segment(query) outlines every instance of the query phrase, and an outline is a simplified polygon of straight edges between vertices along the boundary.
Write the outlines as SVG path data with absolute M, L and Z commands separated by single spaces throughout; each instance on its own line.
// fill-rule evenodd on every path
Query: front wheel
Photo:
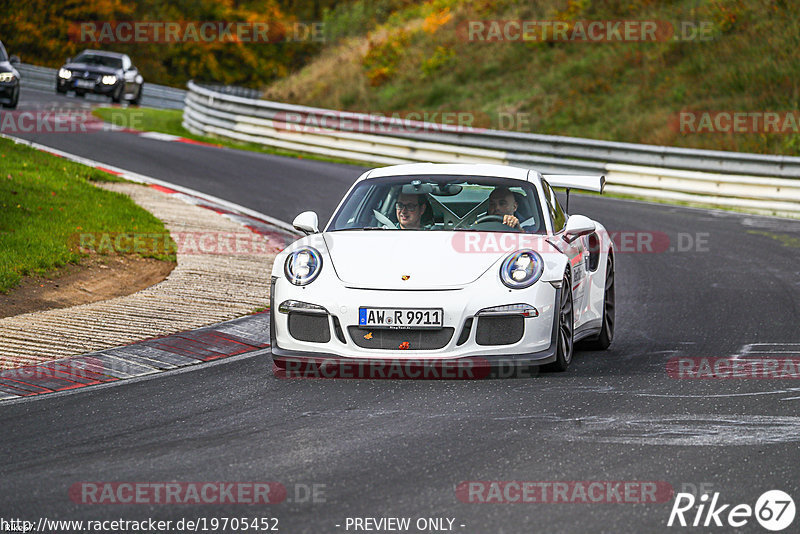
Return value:
M 113 103 L 120 103 L 122 99 L 123 89 L 123 88 L 120 84 L 120 87 L 115 91 L 111 94 L 111 99 Z
M 141 86 L 140 86 L 137 92 L 136 97 L 128 102 L 132 105 L 137 106 L 140 104 L 143 90 Z
M 19 99 L 19 88 L 17 88 L 11 100 L 8 104 L 3 104 L 3 107 L 7 108 L 14 109 L 17 107 Z
M 614 266 L 613 257 L 609 254 L 606 271 L 606 277 L 604 291 L 603 314 L 603 321 L 601 331 L 596 338 L 587 340 L 586 347 L 592 350 L 606 350 L 610 345 L 613 340 L 615 323 L 615 301 Z
M 558 321 L 558 329 L 556 353 L 556 360 L 552 363 L 544 366 L 544 370 L 549 371 L 562 372 L 566 371 L 571 362 L 574 350 L 574 318 L 573 299 L 571 283 L 571 279 L 569 272 L 565 272 L 560 295 L 560 299 Z

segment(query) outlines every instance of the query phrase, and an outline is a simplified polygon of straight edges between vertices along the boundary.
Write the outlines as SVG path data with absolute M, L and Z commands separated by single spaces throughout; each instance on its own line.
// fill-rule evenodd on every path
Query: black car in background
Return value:
M 19 72 L 13 67 L 20 62 L 19 57 L 13 56 L 9 57 L 1 41 L 0 43 L 0 103 L 3 107 L 10 108 L 16 108 L 19 99 L 20 85 L 20 77 Z
M 63 94 L 73 90 L 77 96 L 83 96 L 87 93 L 91 93 L 110 97 L 113 102 L 118 103 L 124 99 L 132 104 L 139 104 L 142 95 L 143 79 L 137 68 L 133 66 L 130 57 L 125 54 L 95 50 L 85 50 L 75 57 L 70 59 L 59 69 L 56 82 L 56 91 Z

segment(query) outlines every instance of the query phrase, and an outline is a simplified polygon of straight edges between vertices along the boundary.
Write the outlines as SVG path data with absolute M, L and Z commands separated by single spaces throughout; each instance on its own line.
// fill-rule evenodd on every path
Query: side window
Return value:
M 551 219 L 553 222 L 553 231 L 558 232 L 565 227 L 566 217 L 562 209 L 554 191 L 548 183 L 543 180 L 542 182 L 544 186 L 546 200 Z

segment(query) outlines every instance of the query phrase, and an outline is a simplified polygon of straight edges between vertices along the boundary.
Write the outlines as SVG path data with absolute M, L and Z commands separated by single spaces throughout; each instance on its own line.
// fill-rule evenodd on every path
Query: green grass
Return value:
M 223 138 L 193 134 L 182 126 L 182 110 L 166 110 L 150 108 L 98 108 L 93 111 L 94 115 L 106 121 L 116 125 L 143 131 L 159 132 L 226 147 L 281 156 L 309 159 L 328 162 L 363 166 L 367 163 L 349 159 L 328 157 L 309 153 L 270 148 L 265 146 L 254 143 L 239 142 Z
M 800 61 L 796 61 L 800 38 L 794 3 L 786 0 L 608 0 L 496 0 L 434 0 L 422 3 L 381 0 L 380 7 L 393 10 L 391 16 L 366 10 L 367 0 L 358 0 L 352 4 L 341 4 L 330 16 L 340 21 L 358 20 L 340 33 L 346 39 L 329 43 L 315 59 L 293 75 L 275 82 L 265 90 L 265 98 L 291 103 L 363 112 L 454 111 L 475 113 L 477 126 L 499 128 L 501 113 L 516 114 L 529 121 L 505 128 L 538 133 L 662 145 L 800 156 L 800 133 L 681 133 L 678 127 L 678 114 L 683 111 L 795 112 L 800 108 Z M 468 21 L 490 20 L 577 21 L 664 21 L 680 32 L 682 22 L 691 23 L 708 30 L 700 39 L 686 40 L 671 38 L 655 42 L 469 42 L 461 31 Z
M 786 234 L 779 234 L 771 232 L 762 231 L 748 230 L 747 232 L 748 234 L 765 236 L 773 239 L 779 242 L 784 246 L 792 248 L 800 248 L 800 239 Z
M 68 263 L 77 263 L 83 255 L 77 248 L 77 235 L 83 233 L 112 232 L 166 234 L 163 223 L 124 195 L 104 190 L 92 185 L 92 181 L 119 181 L 114 177 L 101 171 L 56 157 L 6 139 L 0 139 L 0 242 L 0 292 L 5 293 L 12 289 L 26 276 L 51 276 Z M 147 256 L 167 261 L 175 261 L 174 254 L 154 254 Z

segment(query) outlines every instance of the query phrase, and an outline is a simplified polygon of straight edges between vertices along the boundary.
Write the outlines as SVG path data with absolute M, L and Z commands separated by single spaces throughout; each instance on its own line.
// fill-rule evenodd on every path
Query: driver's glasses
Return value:
M 418 207 L 418 204 L 405 204 L 401 202 L 396 202 L 395 206 L 397 211 L 401 211 L 406 210 L 412 213 L 416 211 Z

